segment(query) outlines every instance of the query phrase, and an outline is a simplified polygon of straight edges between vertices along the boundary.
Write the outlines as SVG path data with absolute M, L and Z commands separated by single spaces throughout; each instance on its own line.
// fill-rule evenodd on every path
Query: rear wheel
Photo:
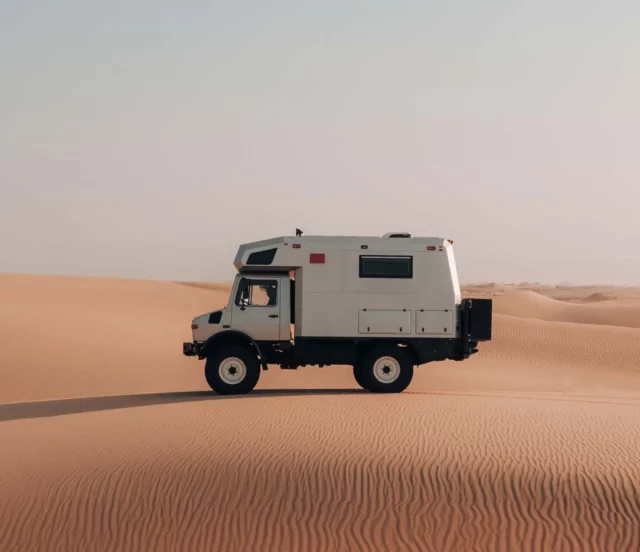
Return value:
M 353 372 L 354 378 L 360 387 L 361 387 L 365 388 L 365 384 L 361 377 L 362 371 L 361 364 L 357 364 L 353 366 Z
M 245 347 L 238 345 L 229 345 L 213 352 L 206 360 L 205 369 L 205 377 L 211 389 L 220 395 L 245 394 L 253 390 L 260 377 L 260 366 L 256 355 Z
M 413 364 L 409 356 L 402 348 L 392 345 L 382 345 L 376 348 L 354 367 L 354 375 L 357 382 L 364 388 L 372 392 L 381 393 L 398 393 L 404 391 L 412 381 L 413 373 Z

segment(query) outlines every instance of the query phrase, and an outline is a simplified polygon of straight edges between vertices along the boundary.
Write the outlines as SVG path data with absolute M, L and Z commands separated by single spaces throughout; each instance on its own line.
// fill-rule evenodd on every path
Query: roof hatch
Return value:
M 390 232 L 385 234 L 381 237 L 386 238 L 411 238 L 411 234 L 406 232 Z

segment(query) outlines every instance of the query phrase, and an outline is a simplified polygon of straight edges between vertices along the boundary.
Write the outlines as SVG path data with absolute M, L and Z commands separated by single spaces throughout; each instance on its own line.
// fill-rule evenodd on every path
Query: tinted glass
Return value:
M 272 248 L 264 251 L 254 252 L 250 254 L 247 261 L 247 265 L 271 265 L 277 252 L 277 248 Z
M 412 256 L 360 256 L 360 278 L 412 278 L 413 269 Z

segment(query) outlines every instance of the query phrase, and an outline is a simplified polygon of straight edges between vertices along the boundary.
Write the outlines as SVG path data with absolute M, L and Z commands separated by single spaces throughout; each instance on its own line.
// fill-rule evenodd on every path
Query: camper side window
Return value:
M 386 256 L 360 255 L 359 274 L 360 278 L 400 278 L 411 279 L 413 276 L 413 256 Z
M 241 282 L 237 292 L 235 304 L 242 307 L 251 306 L 277 306 L 277 280 L 268 280 L 246 279 Z

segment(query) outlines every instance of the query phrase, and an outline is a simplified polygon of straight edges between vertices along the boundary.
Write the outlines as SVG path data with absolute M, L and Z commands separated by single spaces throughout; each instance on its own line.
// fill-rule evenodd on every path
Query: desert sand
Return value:
M 490 550 L 640 550 L 640 289 L 630 288 L 484 284 L 465 287 L 465 296 L 494 297 L 494 341 L 481 345 L 479 354 L 467 361 L 434 363 L 418 368 L 412 385 L 402 395 L 378 396 L 359 390 L 348 367 L 264 371 L 254 393 L 241 397 L 221 397 L 211 394 L 203 377 L 204 362 L 181 356 L 182 342 L 190 339 L 190 319 L 224 305 L 229 285 L 0 274 L 0 551 L 101 550 Z

